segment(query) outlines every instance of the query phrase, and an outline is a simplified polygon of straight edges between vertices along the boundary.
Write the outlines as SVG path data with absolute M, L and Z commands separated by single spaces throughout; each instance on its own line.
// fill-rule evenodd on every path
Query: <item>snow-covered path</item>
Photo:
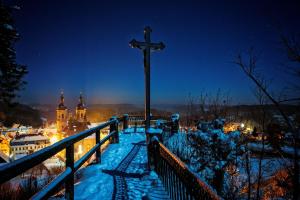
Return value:
M 137 133 L 121 134 L 120 135 L 120 144 L 110 144 L 106 150 L 102 153 L 102 163 L 89 166 L 81 170 L 79 182 L 75 186 L 75 199 L 139 199 L 168 199 L 168 196 L 163 187 L 155 172 L 147 170 L 147 154 L 145 142 L 145 134 Z

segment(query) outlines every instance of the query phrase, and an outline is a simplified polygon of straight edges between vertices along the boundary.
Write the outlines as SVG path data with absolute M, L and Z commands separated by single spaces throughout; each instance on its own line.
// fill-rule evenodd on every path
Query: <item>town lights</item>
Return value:
M 50 139 L 51 144 L 53 144 L 57 142 L 58 141 L 58 137 L 55 135 L 53 135 Z
M 245 126 L 244 122 L 243 124 L 242 122 L 240 125 L 241 128 L 244 128 Z
M 81 143 L 78 147 L 78 154 L 82 154 L 83 152 L 83 151 Z

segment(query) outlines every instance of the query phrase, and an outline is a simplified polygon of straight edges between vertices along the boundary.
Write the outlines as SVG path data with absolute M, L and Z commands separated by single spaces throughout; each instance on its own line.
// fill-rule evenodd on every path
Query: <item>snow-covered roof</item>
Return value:
M 17 137 L 15 138 L 11 141 L 12 143 L 17 142 L 21 142 L 36 141 L 40 141 L 49 140 L 49 138 L 43 135 L 37 134 L 39 135 L 32 135 L 34 134 L 30 135 L 31 134 L 21 137 Z
M 17 128 L 21 125 L 19 124 L 12 124 L 14 125 L 10 128 Z

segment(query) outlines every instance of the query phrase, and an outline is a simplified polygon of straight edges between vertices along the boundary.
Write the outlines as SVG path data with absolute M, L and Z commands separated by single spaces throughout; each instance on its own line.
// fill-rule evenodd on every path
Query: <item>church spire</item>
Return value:
M 62 90 L 60 98 L 60 104 L 62 104 L 63 106 L 64 102 L 64 95 Z
M 77 109 L 84 109 L 85 107 L 83 98 L 82 93 L 83 92 L 80 92 L 79 101 L 78 106 L 77 104 Z
M 83 101 L 82 92 L 80 92 L 80 95 L 79 100 L 80 104 L 84 105 L 83 104 Z
M 58 109 L 66 109 L 66 106 L 64 104 L 64 95 L 62 90 L 60 97 L 60 102 L 58 106 Z

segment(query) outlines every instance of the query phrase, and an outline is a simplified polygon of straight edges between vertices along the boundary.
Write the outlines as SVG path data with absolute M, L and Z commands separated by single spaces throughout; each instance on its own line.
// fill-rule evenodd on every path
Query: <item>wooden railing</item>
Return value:
M 30 155 L 22 158 L 11 163 L 7 164 L 0 168 L 0 184 L 1 184 L 21 174 L 39 164 L 63 150 L 66 150 L 66 169 L 40 191 L 33 196 L 32 199 L 46 199 L 54 194 L 65 183 L 65 199 L 74 199 L 74 174 L 94 153 L 96 156 L 96 163 L 101 163 L 101 146 L 108 140 L 112 143 L 119 143 L 119 131 L 118 131 L 120 122 L 123 122 L 123 129 L 127 129 L 129 124 L 133 122 L 134 124 L 134 119 L 141 120 L 144 118 L 140 117 L 132 117 L 125 115 L 120 118 L 113 117 L 109 121 L 91 129 L 79 133 L 64 139 L 52 145 Z M 155 136 L 155 134 L 147 134 L 147 143 L 149 167 L 153 167 L 155 171 L 159 176 L 164 186 L 172 199 L 179 199 L 212 200 L 221 199 L 213 190 L 194 173 L 178 158 L 163 145 Z M 79 141 L 93 134 L 95 134 L 96 145 L 78 160 L 74 163 L 74 144 Z M 170 121 L 163 124 L 170 127 L 168 131 L 173 132 L 178 131 L 178 121 Z M 110 133 L 100 140 L 100 130 L 110 126 Z
M 143 128 L 145 127 L 145 120 L 144 116 L 140 115 L 129 115 L 128 117 L 127 115 L 128 122 L 128 126 L 132 127 L 136 127 Z M 155 126 L 157 121 L 160 120 L 165 120 L 166 122 L 166 117 L 158 116 L 151 116 L 150 125 L 151 127 Z
M 193 172 L 177 157 L 160 142 L 157 137 L 153 136 L 151 139 L 149 146 L 148 145 L 149 159 L 150 163 L 148 164 L 153 167 L 155 172 L 157 173 L 169 195 L 171 199 L 178 200 L 178 199 L 191 200 L 216 200 L 221 199 L 213 189 L 203 181 Z
M 109 121 L 91 129 L 81 132 L 77 134 L 64 139 L 54 144 L 32 154 L 24 157 L 15 161 L 11 163 L 7 164 L 0 168 L 0 184 L 1 184 L 19 175 L 32 168 L 53 156 L 63 150 L 66 150 L 66 169 L 40 191 L 33 196 L 32 199 L 45 199 L 49 197 L 55 193 L 64 183 L 65 185 L 65 199 L 74 199 L 74 174 L 95 152 L 96 156 L 96 163 L 101 163 L 101 146 L 108 140 L 112 143 L 119 143 L 119 137 L 118 128 L 119 122 L 123 122 L 123 128 L 127 128 L 127 117 L 125 114 L 123 117 L 118 119 L 115 117 L 111 118 Z M 74 163 L 74 144 L 79 141 L 93 134 L 95 134 L 96 144 L 84 155 L 78 160 Z M 110 133 L 102 139 L 100 139 L 100 130 L 101 130 L 109 126 L 110 128 Z
M 196 175 L 195 173 L 190 170 L 188 166 L 184 163 L 174 154 L 166 147 L 163 144 L 162 138 L 163 138 L 162 134 L 166 134 L 167 131 L 169 136 L 179 132 L 179 116 L 173 115 L 172 116 L 171 120 L 165 121 L 159 128 L 163 130 L 163 133 L 155 133 L 155 130 L 151 131 L 147 131 L 148 166 L 155 171 L 158 175 L 169 195 L 171 199 L 178 200 L 217 200 L 221 199 L 213 189 Z

